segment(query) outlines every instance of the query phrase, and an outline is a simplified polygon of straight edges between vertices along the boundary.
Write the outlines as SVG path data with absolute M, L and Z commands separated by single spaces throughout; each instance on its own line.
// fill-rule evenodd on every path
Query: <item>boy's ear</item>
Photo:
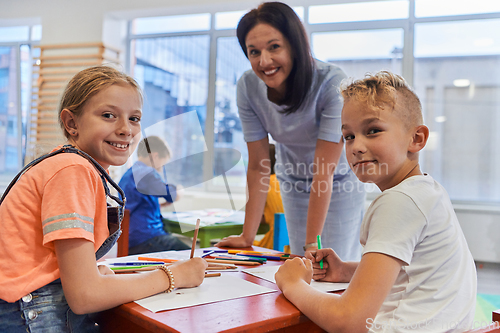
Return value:
M 70 136 L 77 136 L 78 132 L 77 128 L 76 115 L 67 109 L 63 109 L 61 112 L 60 117 L 63 125 L 65 129 Z
M 408 151 L 412 153 L 416 153 L 423 149 L 425 146 L 429 136 L 429 131 L 428 127 L 424 125 L 420 125 L 415 128 L 414 131 L 413 135 L 412 140 L 409 146 Z

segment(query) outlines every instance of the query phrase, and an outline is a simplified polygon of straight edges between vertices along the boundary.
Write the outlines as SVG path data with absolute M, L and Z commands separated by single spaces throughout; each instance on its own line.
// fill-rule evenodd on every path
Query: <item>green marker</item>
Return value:
M 322 249 L 321 240 L 321 238 L 319 234 L 317 237 L 318 250 L 321 249 Z M 323 269 L 323 258 L 320 262 L 320 268 Z

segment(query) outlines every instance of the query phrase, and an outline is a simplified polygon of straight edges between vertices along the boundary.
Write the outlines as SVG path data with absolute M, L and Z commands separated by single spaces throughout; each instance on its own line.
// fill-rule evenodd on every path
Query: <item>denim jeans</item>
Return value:
M 173 235 L 168 234 L 166 235 L 160 235 L 152 238 L 136 246 L 129 248 L 129 255 L 133 255 L 147 253 L 167 251 L 174 250 L 186 250 L 191 248 Z
M 28 332 L 33 333 L 60 333 L 64 332 L 81 333 L 89 333 L 100 332 L 99 327 L 90 319 L 88 315 L 76 315 L 70 309 L 65 298 L 60 280 L 57 280 L 23 297 L 12 304 L 0 299 L 0 332 L 16 333 L 20 332 L 24 333 Z

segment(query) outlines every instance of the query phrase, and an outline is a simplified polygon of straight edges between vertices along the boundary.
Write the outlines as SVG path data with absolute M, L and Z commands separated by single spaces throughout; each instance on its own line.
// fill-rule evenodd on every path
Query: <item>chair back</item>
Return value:
M 130 213 L 129 209 L 125 209 L 124 212 L 124 216 L 121 224 L 122 232 L 122 233 L 117 241 L 117 257 L 119 257 L 128 256 L 129 238 L 129 229 L 130 217 Z

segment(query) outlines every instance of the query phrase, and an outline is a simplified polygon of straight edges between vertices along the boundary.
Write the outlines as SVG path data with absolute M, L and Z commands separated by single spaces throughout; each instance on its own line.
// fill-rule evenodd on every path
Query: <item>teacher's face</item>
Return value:
M 274 90 L 279 96 L 284 97 L 286 90 L 286 81 L 293 67 L 293 63 L 290 44 L 280 31 L 268 24 L 263 23 L 259 23 L 252 29 L 248 33 L 245 40 L 247 49 L 247 53 L 253 70 L 256 74 L 269 88 Z

